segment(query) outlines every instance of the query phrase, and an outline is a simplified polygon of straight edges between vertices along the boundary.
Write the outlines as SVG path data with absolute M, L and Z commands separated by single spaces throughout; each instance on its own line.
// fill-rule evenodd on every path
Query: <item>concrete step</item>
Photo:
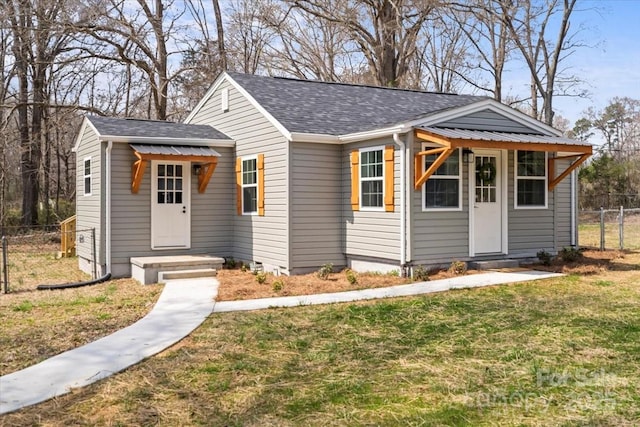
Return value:
M 130 259 L 133 278 L 143 284 L 150 284 L 159 282 L 159 272 L 167 272 L 197 270 L 213 269 L 217 270 L 221 269 L 224 262 L 224 258 L 208 255 L 177 255 L 173 256 L 135 257 Z
M 212 277 L 216 277 L 217 273 L 217 269 L 195 269 L 193 270 L 189 270 L 163 271 L 158 273 L 158 282 L 162 283 L 172 279 L 184 279 L 195 278 Z
M 477 261 L 473 261 L 469 263 L 469 268 L 479 270 L 489 270 L 507 268 L 516 268 L 520 265 L 518 260 L 508 259 L 502 259 L 500 260 L 493 260 Z

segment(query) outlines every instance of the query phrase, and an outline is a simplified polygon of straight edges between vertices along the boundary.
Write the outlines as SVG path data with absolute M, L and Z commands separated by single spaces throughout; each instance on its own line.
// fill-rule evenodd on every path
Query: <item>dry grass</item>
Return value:
M 571 274 L 562 278 L 399 299 L 214 315 L 189 337 L 172 348 L 116 376 L 66 396 L 0 418 L 2 425 L 137 425 L 314 426 L 351 425 L 511 425 L 541 426 L 562 425 L 635 426 L 640 418 L 640 362 L 640 253 L 628 253 L 603 263 L 600 270 L 588 275 Z
M 35 291 L 4 295 L 0 297 L 0 376 L 26 367 L 65 351 L 82 345 L 112 333 L 135 322 L 148 313 L 157 299 L 162 288 L 160 285 L 143 286 L 130 279 L 120 279 L 97 285 L 75 289 L 48 291 Z

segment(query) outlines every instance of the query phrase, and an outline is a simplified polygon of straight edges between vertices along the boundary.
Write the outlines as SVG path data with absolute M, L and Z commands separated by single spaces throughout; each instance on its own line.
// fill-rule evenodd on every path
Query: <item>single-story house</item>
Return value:
M 327 262 L 359 271 L 409 271 L 412 266 L 446 264 L 455 259 L 462 261 L 535 257 L 540 249 L 552 253 L 577 243 L 576 168 L 593 153 L 590 144 L 566 138 L 558 131 L 518 111 L 486 97 L 259 76 L 224 71 L 183 123 L 86 116 L 77 139 L 77 229 L 96 228 L 98 269 L 118 277 L 131 275 L 131 257 L 197 254 L 209 254 L 262 264 L 265 270 L 285 275 L 314 271 Z M 86 240 L 77 248 L 81 268 L 90 272 L 91 249 Z

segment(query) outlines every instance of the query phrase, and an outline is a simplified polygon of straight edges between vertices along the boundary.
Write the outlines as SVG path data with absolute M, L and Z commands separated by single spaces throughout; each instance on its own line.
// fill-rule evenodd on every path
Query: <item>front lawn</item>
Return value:
M 542 281 L 379 301 L 213 315 L 189 337 L 170 349 L 114 377 L 67 396 L 0 418 L 7 425 L 209 425 L 213 426 L 318 425 L 608 425 L 613 426 L 636 425 L 640 416 L 640 253 L 634 253 L 576 275 Z

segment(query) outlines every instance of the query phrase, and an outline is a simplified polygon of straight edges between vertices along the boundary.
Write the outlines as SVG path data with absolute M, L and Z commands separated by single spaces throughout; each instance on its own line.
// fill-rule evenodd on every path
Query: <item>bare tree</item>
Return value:
M 334 0 L 330 1 L 312 0 L 287 0 L 293 5 L 318 18 L 339 24 L 343 27 L 358 46 L 361 52 L 367 60 L 373 83 L 385 86 L 402 86 L 404 78 L 408 70 L 411 57 L 416 53 L 417 38 L 424 24 L 435 8 L 435 2 L 428 0 L 356 0 L 350 1 Z
M 138 69 L 146 76 L 151 94 L 148 116 L 163 120 L 168 118 L 168 98 L 169 84 L 182 71 L 169 72 L 169 56 L 178 52 L 168 52 L 168 41 L 172 34 L 179 30 L 178 21 L 185 11 L 174 7 L 173 3 L 164 4 L 162 0 L 150 2 L 143 0 L 136 0 L 138 8 L 132 8 L 126 0 L 93 0 L 82 10 L 81 19 L 74 23 L 76 29 L 92 37 L 99 45 L 86 44 L 81 48 L 88 54 L 96 58 L 130 65 Z M 106 52 L 99 48 L 108 45 L 112 49 Z M 170 16 L 164 12 L 171 9 Z
M 553 125 L 553 100 L 559 89 L 559 83 L 565 83 L 572 84 L 576 83 L 576 77 L 564 75 L 566 70 L 561 69 L 561 62 L 566 59 L 579 44 L 575 40 L 575 32 L 571 33 L 570 20 L 577 0 L 546 0 L 540 3 L 533 0 L 522 0 L 516 3 L 510 0 L 500 0 L 497 15 L 505 24 L 514 42 L 527 65 L 530 72 L 531 82 L 531 108 L 533 116 L 542 119 L 549 125 Z M 555 36 L 550 33 L 557 22 Z M 542 98 L 542 109 L 538 105 L 538 97 Z M 515 3 L 517 10 L 511 11 Z M 562 76 L 565 81 L 559 81 Z

